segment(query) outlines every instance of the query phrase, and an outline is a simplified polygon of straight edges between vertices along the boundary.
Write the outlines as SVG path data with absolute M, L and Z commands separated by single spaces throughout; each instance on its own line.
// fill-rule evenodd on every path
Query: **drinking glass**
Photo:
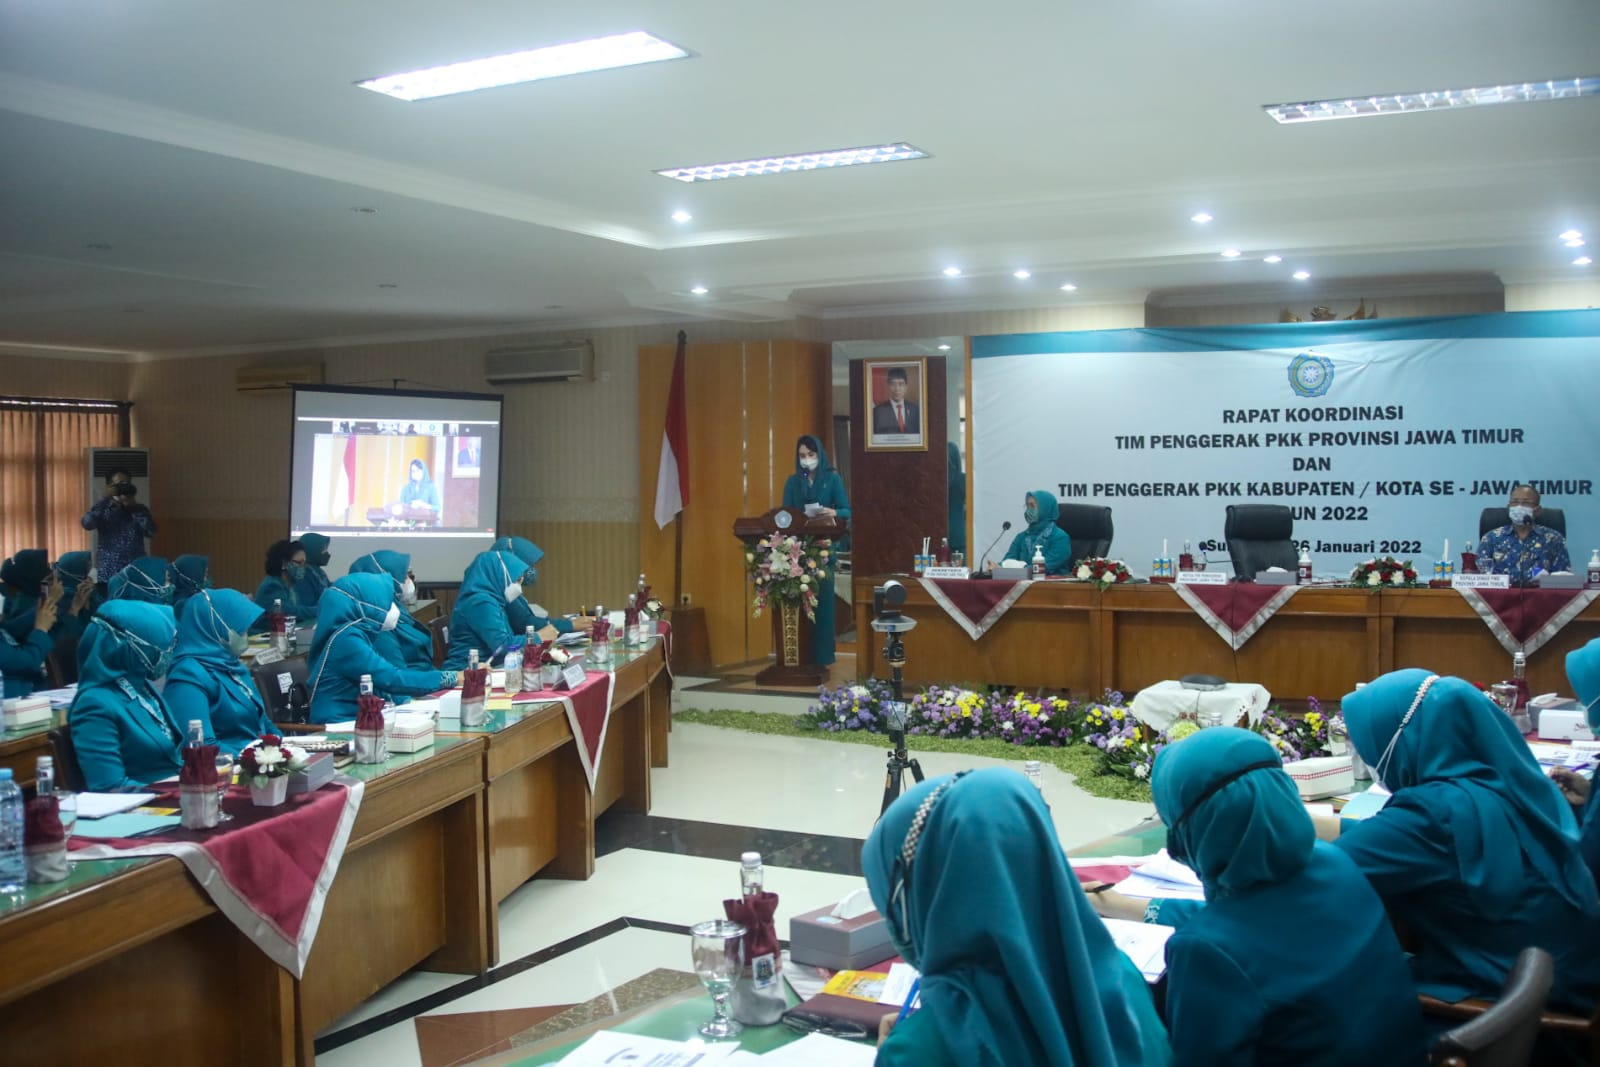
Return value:
M 698 923 L 691 928 L 691 949 L 694 971 L 714 999 L 714 1017 L 698 1029 L 701 1035 L 715 1039 L 732 1037 L 742 1032 L 742 1025 L 727 1015 L 727 1002 L 734 984 L 743 966 L 743 939 L 747 929 L 741 924 L 726 920 L 718 919 Z
M 218 823 L 230 821 L 234 818 L 223 810 L 223 801 L 232 784 L 235 761 L 230 755 L 219 751 L 215 761 L 217 772 Z
M 78 794 L 70 791 L 56 790 L 55 794 L 58 804 L 59 818 L 65 833 L 65 837 L 70 847 L 70 841 L 78 816 Z M 69 869 L 75 869 L 76 861 L 69 861 Z

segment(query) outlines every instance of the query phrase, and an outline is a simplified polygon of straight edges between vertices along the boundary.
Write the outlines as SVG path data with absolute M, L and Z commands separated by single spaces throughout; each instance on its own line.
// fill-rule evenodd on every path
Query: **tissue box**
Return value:
M 45 697 L 26 697 L 3 700 L 3 721 L 5 730 L 16 730 L 50 724 L 52 717 L 52 710 L 49 699 Z
M 1297 584 L 1298 578 L 1297 571 L 1284 570 L 1280 571 L 1266 570 L 1268 571 L 1258 571 L 1253 578 L 1257 584 L 1266 585 L 1287 586 Z
M 1587 574 L 1559 573 L 1542 574 L 1536 581 L 1538 588 L 1551 589 L 1582 589 L 1586 587 Z
M 334 757 L 331 753 L 309 753 L 307 766 L 303 770 L 291 772 L 288 779 L 287 794 L 293 795 L 315 791 L 332 780 L 335 772 Z
M 1583 709 L 1574 700 L 1570 706 L 1545 706 L 1540 713 L 1538 721 L 1538 737 L 1547 740 L 1573 740 L 1590 741 L 1595 739 L 1587 723 Z
M 1010 566 L 1003 563 L 994 568 L 992 572 L 993 578 L 997 580 L 1020 581 L 1029 578 L 1029 568 L 1026 564 Z
M 883 961 L 897 955 L 891 943 L 886 920 L 874 909 L 850 920 L 832 917 L 833 905 L 791 917 L 790 932 L 790 957 L 796 962 L 838 970 L 852 970 Z
M 398 715 L 389 734 L 388 746 L 390 753 L 411 753 L 433 746 L 435 739 L 435 728 L 431 718 L 424 716 Z
M 1350 755 L 1332 757 L 1321 757 L 1285 763 L 1284 769 L 1294 781 L 1302 799 L 1317 799 L 1352 792 L 1354 783 L 1353 766 Z

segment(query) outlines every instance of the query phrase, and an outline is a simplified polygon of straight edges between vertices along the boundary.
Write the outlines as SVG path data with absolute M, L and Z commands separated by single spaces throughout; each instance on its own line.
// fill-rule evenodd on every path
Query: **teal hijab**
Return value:
M 165 675 L 174 643 L 176 628 L 172 608 L 140 601 L 107 601 L 86 628 L 78 646 L 80 690 L 97 685 L 116 685 L 124 680 L 143 698 L 160 703 L 149 683 Z
M 1566 672 L 1576 697 L 1585 708 L 1585 716 L 1592 731 L 1600 727 L 1600 690 L 1600 637 L 1567 655 L 1566 662 Z
M 300 543 L 307 553 L 307 561 L 308 567 L 325 567 L 330 560 L 329 547 L 331 543 L 329 536 L 318 533 L 312 532 L 303 534 L 299 538 Z
M 490 548 L 494 551 L 513 554 L 525 563 L 528 570 L 527 581 L 534 581 L 537 577 L 537 565 L 545 555 L 542 549 L 530 540 L 520 537 L 508 536 L 497 539 Z
M 396 597 L 406 581 L 410 564 L 410 555 L 390 550 L 378 550 L 357 558 L 349 568 L 351 574 L 386 574 L 393 580 Z
M 886 918 L 896 950 L 921 971 L 921 1001 L 952 1061 L 963 1064 L 1135 1066 L 1145 1060 L 1144 1042 L 1130 998 L 1116 978 L 1126 964 L 1082 892 L 1060 848 L 1051 816 L 1037 789 L 1013 769 L 993 768 L 923 781 L 895 802 L 880 820 L 864 846 L 862 862 L 873 901 Z M 921 830 L 909 844 L 912 860 L 903 860 L 915 823 Z
M 1210 899 L 1290 877 L 1304 868 L 1311 859 L 1316 831 L 1293 782 L 1283 770 L 1280 757 L 1264 737 L 1237 727 L 1217 727 L 1200 731 L 1160 751 L 1150 780 L 1157 810 L 1166 827 L 1169 854 L 1194 868 Z
M 491 550 L 479 554 L 465 571 L 457 602 L 457 610 L 467 603 L 478 601 L 490 601 L 503 612 L 507 603 L 504 593 L 505 586 L 519 580 L 531 569 L 524 561 L 512 553 Z
M 43 582 L 49 577 L 50 569 L 47 551 L 41 549 L 23 549 L 0 564 L 0 581 L 27 596 L 38 597 Z
M 1059 503 L 1054 495 L 1045 490 L 1035 489 L 1027 492 L 1034 497 L 1037 514 L 1035 520 L 1027 526 L 1017 538 L 1023 542 L 1025 553 L 1022 558 L 1025 563 L 1032 557 L 1034 551 L 1056 526 L 1056 520 L 1059 514 Z
M 168 580 L 168 562 L 160 557 L 145 556 L 132 561 L 108 581 L 108 591 L 110 600 L 131 600 L 160 605 L 171 605 L 174 591 L 172 585 Z
M 242 593 L 229 589 L 201 589 L 178 608 L 177 641 L 174 666 L 186 660 L 197 660 L 213 671 L 234 675 L 247 684 L 250 680 L 249 671 L 230 647 L 230 638 L 236 634 L 245 634 L 264 613 L 264 609 Z
M 819 438 L 811 434 L 804 434 L 798 438 L 795 450 L 795 473 L 801 477 L 815 483 L 827 472 L 834 469 Z M 818 461 L 817 470 L 809 472 L 800 466 L 799 447 L 804 444 L 816 453 Z
M 313 676 L 319 675 L 335 637 L 346 630 L 358 629 L 370 636 L 380 633 L 389 608 L 395 601 L 392 579 L 386 575 L 358 573 L 344 576 L 333 581 L 323 599 L 309 660 Z
M 203 590 L 212 588 L 209 576 L 209 557 L 187 554 L 176 558 L 170 566 L 168 578 L 173 590 L 173 602 L 179 604 Z
M 92 553 L 88 551 L 74 551 L 63 554 L 54 564 L 54 570 L 63 587 L 65 595 L 69 598 L 76 593 L 78 586 L 88 578 L 92 563 Z
M 1522 897 L 1524 865 L 1504 860 L 1521 852 L 1557 894 L 1577 908 L 1587 908 L 1595 894 L 1595 883 L 1578 854 L 1578 829 L 1569 804 L 1542 771 L 1509 717 L 1478 689 L 1460 678 L 1435 676 L 1414 668 L 1389 673 L 1342 699 L 1342 708 L 1352 745 L 1388 789 L 1448 823 L 1456 843 L 1459 881 L 1486 915 L 1513 908 Z

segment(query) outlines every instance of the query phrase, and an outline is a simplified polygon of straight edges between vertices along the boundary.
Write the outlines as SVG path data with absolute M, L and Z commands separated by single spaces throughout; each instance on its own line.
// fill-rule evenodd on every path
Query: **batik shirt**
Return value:
M 1570 560 L 1563 536 L 1551 528 L 1536 524 L 1526 539 L 1518 539 L 1512 525 L 1504 525 L 1483 535 L 1477 551 L 1479 569 L 1484 572 L 1511 575 L 1512 585 L 1531 585 L 1536 574 L 1570 570 Z

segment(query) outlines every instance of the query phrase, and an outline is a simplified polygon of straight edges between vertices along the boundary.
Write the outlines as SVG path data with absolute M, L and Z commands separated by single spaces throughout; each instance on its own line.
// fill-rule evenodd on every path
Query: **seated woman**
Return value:
M 1595 881 L 1579 856 L 1577 826 L 1567 802 L 1542 771 L 1508 716 L 1466 680 L 1409 669 L 1390 673 L 1344 698 L 1342 708 L 1352 745 L 1393 795 L 1384 808 L 1366 820 L 1319 821 L 1371 882 L 1396 922 L 1419 939 L 1412 967 L 1420 990 L 1447 1002 L 1497 996 L 1518 952 L 1538 945 L 1553 955 L 1555 977 L 1547 1002 L 1554 1010 L 1590 1015 L 1600 994 L 1600 910 Z
M 862 862 L 872 900 L 886 918 L 894 949 L 921 972 L 921 1007 L 890 1031 L 877 1052 L 878 1065 L 1076 1065 L 1080 1067 L 1136 1067 L 1170 1063 L 1169 1043 L 1144 980 L 1091 909 L 1060 848 L 1053 821 L 1037 789 L 1013 770 L 994 768 L 926 780 L 898 799 L 879 821 L 864 846 Z
M 1428 1048 L 1414 982 L 1382 903 L 1355 864 L 1336 847 L 1317 840 L 1313 822 L 1271 744 L 1259 734 L 1229 726 L 1203 730 L 1158 754 L 1151 781 L 1157 811 L 1167 827 L 1168 852 L 1194 869 L 1205 889 L 1206 901 L 1136 901 L 1107 890 L 1090 896 L 1102 914 L 1177 926 L 1167 946 L 1166 1019 L 1183 1065 L 1294 1064 L 1300 1067 L 1421 1067 Z
M 79 644 L 79 686 L 67 716 L 73 744 L 88 790 L 97 792 L 133 790 L 176 774 L 180 768 L 179 747 L 186 734 L 152 683 L 165 676 L 172 656 L 175 626 L 171 608 L 133 600 L 111 600 L 102 607 L 87 628 Z
M 92 564 L 92 553 L 88 551 L 74 551 L 63 554 L 53 565 L 53 572 L 63 591 L 63 596 L 70 599 L 69 606 L 60 610 L 54 635 L 59 643 L 65 640 L 77 641 L 103 599 L 95 583 L 89 577 Z M 73 666 L 75 678 L 75 655 Z
M 330 540 L 326 535 L 312 532 L 301 535 L 299 542 L 305 548 L 307 558 L 304 575 L 295 586 L 296 597 L 303 604 L 318 604 L 322 594 L 332 582 L 325 569 L 331 559 Z
M 296 597 L 295 587 L 304 576 L 306 564 L 306 552 L 301 542 L 284 539 L 274 543 L 267 551 L 264 568 L 266 576 L 257 589 L 253 600 L 269 614 L 277 602 L 285 614 L 293 617 L 301 624 L 315 624 L 319 606 L 305 604 Z M 256 623 L 257 631 L 266 630 L 268 623 L 265 617 Z
M 556 634 L 571 632 L 576 628 L 587 628 L 593 621 L 586 616 L 576 622 L 561 616 L 547 616 L 530 604 L 525 596 L 509 603 L 508 618 L 514 633 L 525 633 L 527 626 L 532 625 L 536 631 L 542 631 L 547 627 L 553 627 Z M 525 587 L 538 579 L 537 565 L 544 557 L 543 550 L 525 537 L 501 537 L 491 546 L 491 550 L 515 555 L 527 566 L 522 582 Z
M 1591 788 L 1591 781 L 1568 769 L 1556 767 L 1551 776 L 1573 808 L 1580 825 L 1579 851 L 1592 874 L 1600 883 L 1600 813 L 1600 804 L 1595 798 L 1600 791 Z M 1576 698 L 1582 704 L 1591 732 L 1600 732 L 1600 678 L 1600 639 L 1595 639 L 1567 655 L 1566 672 Z
M 523 640 L 525 631 L 514 631 L 510 619 L 511 605 L 522 598 L 521 580 L 528 567 L 516 556 L 505 552 L 488 551 L 479 554 L 465 571 L 449 624 L 450 642 L 444 665 L 447 669 L 460 670 L 469 666 L 469 650 L 477 649 L 481 664 L 487 664 L 504 652 L 514 639 Z
M 174 588 L 168 577 L 170 566 L 165 559 L 151 556 L 143 556 L 132 561 L 108 581 L 108 594 L 110 600 L 130 600 L 167 606 L 171 606 L 173 602 Z
M 416 599 L 414 579 L 409 575 L 410 555 L 388 550 L 380 550 L 358 558 L 351 566 L 350 573 L 387 575 L 394 583 L 394 595 L 401 608 L 397 625 L 393 630 L 383 631 L 375 636 L 372 643 L 375 650 L 394 666 L 420 670 L 434 668 L 433 638 L 428 628 L 415 619 L 406 607 Z
M 815 435 L 805 434 L 797 439 L 795 471 L 785 481 L 781 505 L 786 508 L 803 508 L 812 505 L 817 515 L 848 520 L 851 513 L 842 478 L 829 462 L 820 440 Z M 819 572 L 813 634 L 813 661 L 821 666 L 835 663 L 835 602 L 833 569 L 830 564 Z M 834 547 L 842 551 L 849 538 L 844 538 Z
M 422 510 L 437 514 L 441 509 L 441 497 L 437 486 L 431 478 L 426 465 L 421 459 L 413 459 L 409 466 L 409 477 L 399 494 L 399 501 L 392 506 L 392 511 L 397 515 L 407 510 Z
M 453 671 L 403 669 L 391 663 L 375 650 L 374 637 L 397 626 L 401 611 L 395 603 L 389 575 L 351 574 L 335 580 L 323 598 L 322 611 L 308 661 L 312 723 L 348 721 L 355 717 L 361 675 L 371 675 L 375 693 L 391 700 L 424 694 L 455 686 L 457 674 Z
M 1055 524 L 1059 513 L 1059 505 L 1055 496 L 1044 490 L 1033 490 L 1025 496 L 1024 521 L 1027 527 L 1014 538 L 1004 558 L 1030 564 L 1037 548 L 1043 552 L 1046 576 L 1064 576 L 1071 557 L 1071 537 Z
M 212 588 L 209 572 L 209 557 L 187 554 L 178 557 L 169 566 L 168 578 L 173 590 L 173 606 L 181 621 L 181 614 L 178 610 L 187 600 L 203 590 Z
M 0 613 L 0 623 L 18 642 L 25 640 L 34 628 L 32 613 L 40 602 L 51 573 L 48 556 L 44 549 L 24 549 L 0 563 L 0 588 L 4 594 L 4 606 Z
M 57 601 L 46 598 L 26 617 L 32 625 L 21 640 L 14 636 L 12 626 L 0 627 L 0 671 L 3 675 L 3 693 L 5 698 L 24 697 L 45 685 L 46 661 L 56 644 L 50 633 L 57 620 Z
M 240 655 L 247 649 L 249 629 L 264 611 L 241 592 L 229 589 L 202 590 L 179 607 L 176 650 L 163 695 L 177 723 L 201 720 L 208 743 L 216 743 L 225 752 L 234 755 L 265 733 L 278 733 L 266 712 L 266 705 Z

